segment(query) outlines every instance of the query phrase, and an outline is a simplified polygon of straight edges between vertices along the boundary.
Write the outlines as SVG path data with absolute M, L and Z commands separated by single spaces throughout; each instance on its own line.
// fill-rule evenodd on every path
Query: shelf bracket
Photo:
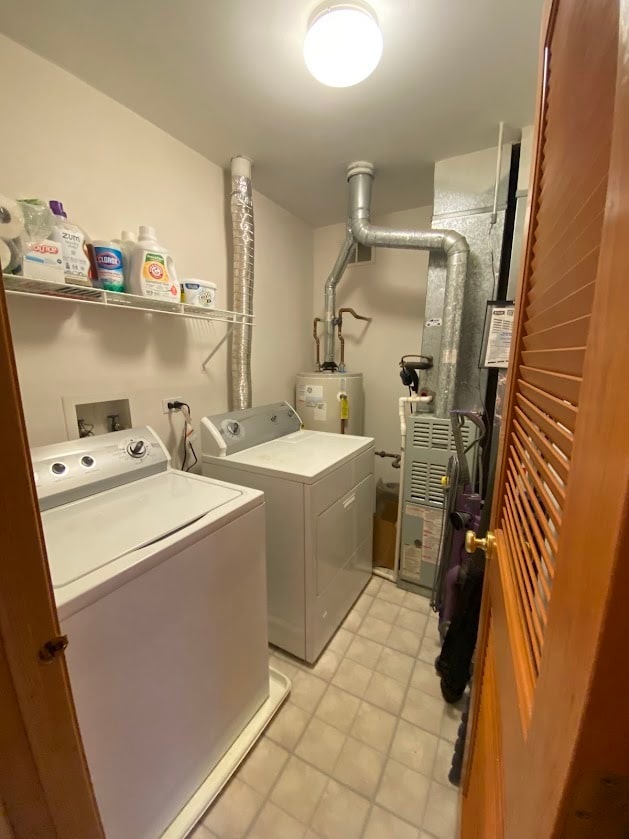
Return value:
M 212 358 L 229 337 L 233 331 L 236 325 L 235 323 L 232 323 L 226 331 L 224 335 L 201 364 L 202 370 L 205 370 L 207 365 Z

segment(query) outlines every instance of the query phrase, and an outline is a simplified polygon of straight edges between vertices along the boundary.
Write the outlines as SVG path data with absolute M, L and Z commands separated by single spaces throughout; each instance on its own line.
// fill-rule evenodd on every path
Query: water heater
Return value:
M 363 375 L 359 373 L 311 372 L 297 374 L 295 406 L 306 429 L 357 435 L 363 435 L 364 413 Z

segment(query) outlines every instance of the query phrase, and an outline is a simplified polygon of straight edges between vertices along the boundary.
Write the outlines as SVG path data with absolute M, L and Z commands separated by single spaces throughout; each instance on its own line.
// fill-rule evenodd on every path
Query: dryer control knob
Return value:
M 127 451 L 130 456 L 136 458 L 141 458 L 145 456 L 147 452 L 147 443 L 143 440 L 138 440 L 136 441 L 131 441 L 127 446 Z
M 240 431 L 240 424 L 236 421 L 229 421 L 227 424 L 227 432 L 233 436 L 239 435 Z

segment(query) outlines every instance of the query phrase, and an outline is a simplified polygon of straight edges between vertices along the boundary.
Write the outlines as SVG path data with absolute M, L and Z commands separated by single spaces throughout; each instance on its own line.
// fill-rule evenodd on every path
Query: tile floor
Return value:
M 444 704 L 432 664 L 439 650 L 436 619 L 424 598 L 404 591 L 374 576 L 315 665 L 311 667 L 272 649 L 270 662 L 292 679 L 293 691 L 243 765 L 194 832 L 194 839 L 318 839 L 455 839 L 458 813 L 457 791 L 447 780 L 454 741 L 460 720 L 460 709 Z

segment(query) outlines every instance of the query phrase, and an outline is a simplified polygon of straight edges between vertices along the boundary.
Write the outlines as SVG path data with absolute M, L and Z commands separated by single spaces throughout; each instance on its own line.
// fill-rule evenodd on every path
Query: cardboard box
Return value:
M 397 505 L 389 500 L 378 506 L 379 508 L 374 517 L 373 540 L 373 565 L 390 569 L 394 568 L 396 537 Z

